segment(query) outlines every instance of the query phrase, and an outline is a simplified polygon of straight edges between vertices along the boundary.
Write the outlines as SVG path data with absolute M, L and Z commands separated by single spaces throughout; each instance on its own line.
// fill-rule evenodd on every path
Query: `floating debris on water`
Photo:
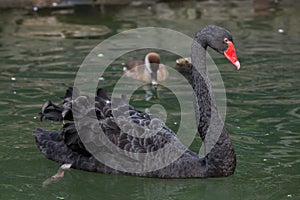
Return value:
M 52 5 L 53 7 L 57 7 L 58 5 L 58 3 L 57 2 L 53 2 Z
M 99 77 L 98 80 L 100 81 L 104 81 L 106 79 L 103 77 Z
M 31 9 L 33 9 L 33 11 L 37 12 L 39 10 L 37 6 L 35 6 Z

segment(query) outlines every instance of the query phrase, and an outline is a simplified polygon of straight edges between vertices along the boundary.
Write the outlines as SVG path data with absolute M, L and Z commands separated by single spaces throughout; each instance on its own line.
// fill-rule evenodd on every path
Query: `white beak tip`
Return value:
M 241 62 L 237 61 L 233 64 L 236 66 L 237 70 L 241 69 L 240 68 L 240 63 Z

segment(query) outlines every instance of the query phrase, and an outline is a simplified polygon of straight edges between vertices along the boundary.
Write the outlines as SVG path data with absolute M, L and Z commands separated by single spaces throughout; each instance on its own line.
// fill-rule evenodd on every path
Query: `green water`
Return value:
M 108 9 L 105 14 L 83 10 L 76 10 L 74 14 L 54 14 L 49 11 L 40 14 L 17 10 L 1 10 L 0 17 L 0 151 L 0 199 L 160 199 L 281 199 L 300 199 L 300 99 L 300 77 L 299 62 L 300 49 L 299 4 L 289 5 L 285 3 L 257 10 L 251 0 L 232 3 L 214 3 L 189 1 L 184 3 L 177 2 L 161 3 L 157 6 L 119 7 L 117 11 Z M 58 103 L 66 88 L 72 85 L 77 71 L 85 56 L 99 43 L 110 36 L 126 29 L 147 26 L 152 26 L 170 28 L 192 36 L 206 24 L 214 24 L 224 26 L 233 33 L 242 69 L 237 71 L 220 55 L 213 52 L 210 53 L 221 72 L 227 94 L 227 106 L 226 125 L 236 150 L 238 163 L 235 175 L 225 178 L 174 180 L 167 180 L 98 174 L 75 170 L 66 171 L 65 178 L 44 188 L 41 184 L 57 171 L 59 164 L 46 159 L 36 147 L 31 133 L 37 126 L 53 130 L 59 130 L 59 123 L 40 122 L 36 117 L 44 100 L 52 99 Z M 64 28 L 72 31 L 72 27 L 78 28 L 81 24 L 102 25 L 107 27 L 100 35 L 89 33 L 83 36 L 62 38 L 60 34 Z M 121 74 L 123 58 L 113 63 L 101 84 L 110 90 Z M 39 20 L 51 16 L 55 16 L 57 31 L 45 23 L 33 23 L 29 20 Z M 178 108 L 170 108 L 167 113 L 174 116 L 170 122 L 170 127 L 177 129 L 173 122 L 177 118 Z M 159 101 L 166 103 L 174 96 L 162 89 Z M 166 53 L 162 58 L 171 67 L 176 57 Z M 135 94 L 135 102 L 142 104 L 145 93 L 141 90 Z M 191 147 L 197 149 L 197 143 Z

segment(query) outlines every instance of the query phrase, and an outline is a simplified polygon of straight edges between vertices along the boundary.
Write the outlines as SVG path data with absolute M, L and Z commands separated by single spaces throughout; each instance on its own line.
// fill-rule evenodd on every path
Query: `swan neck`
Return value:
M 209 125 L 210 116 L 211 112 L 211 88 L 209 79 L 207 75 L 206 60 L 206 48 L 204 48 L 202 44 L 199 44 L 199 41 L 194 41 L 192 46 L 191 55 L 192 65 L 193 63 L 192 72 L 192 76 L 194 95 L 194 103 L 196 119 L 197 121 L 198 131 L 202 140 L 204 141 Z
M 235 159 L 235 153 L 227 132 L 224 126 L 224 123 L 220 116 L 214 99 L 206 65 L 206 48 L 195 40 L 192 46 L 192 50 L 191 57 L 193 66 L 192 69 L 192 75 L 194 95 L 194 102 L 198 131 L 202 140 L 204 141 L 204 148 L 206 159 L 208 166 L 208 173 L 211 173 L 213 177 L 218 173 L 225 175 L 231 174 L 234 172 L 236 160 Z

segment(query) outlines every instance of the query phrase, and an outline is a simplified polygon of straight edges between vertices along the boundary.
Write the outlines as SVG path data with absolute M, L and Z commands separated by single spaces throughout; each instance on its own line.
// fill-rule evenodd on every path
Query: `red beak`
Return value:
M 225 57 L 237 68 L 238 71 L 240 68 L 240 64 L 236 55 L 236 53 L 233 43 L 230 41 L 227 42 L 228 48 L 224 53 Z

